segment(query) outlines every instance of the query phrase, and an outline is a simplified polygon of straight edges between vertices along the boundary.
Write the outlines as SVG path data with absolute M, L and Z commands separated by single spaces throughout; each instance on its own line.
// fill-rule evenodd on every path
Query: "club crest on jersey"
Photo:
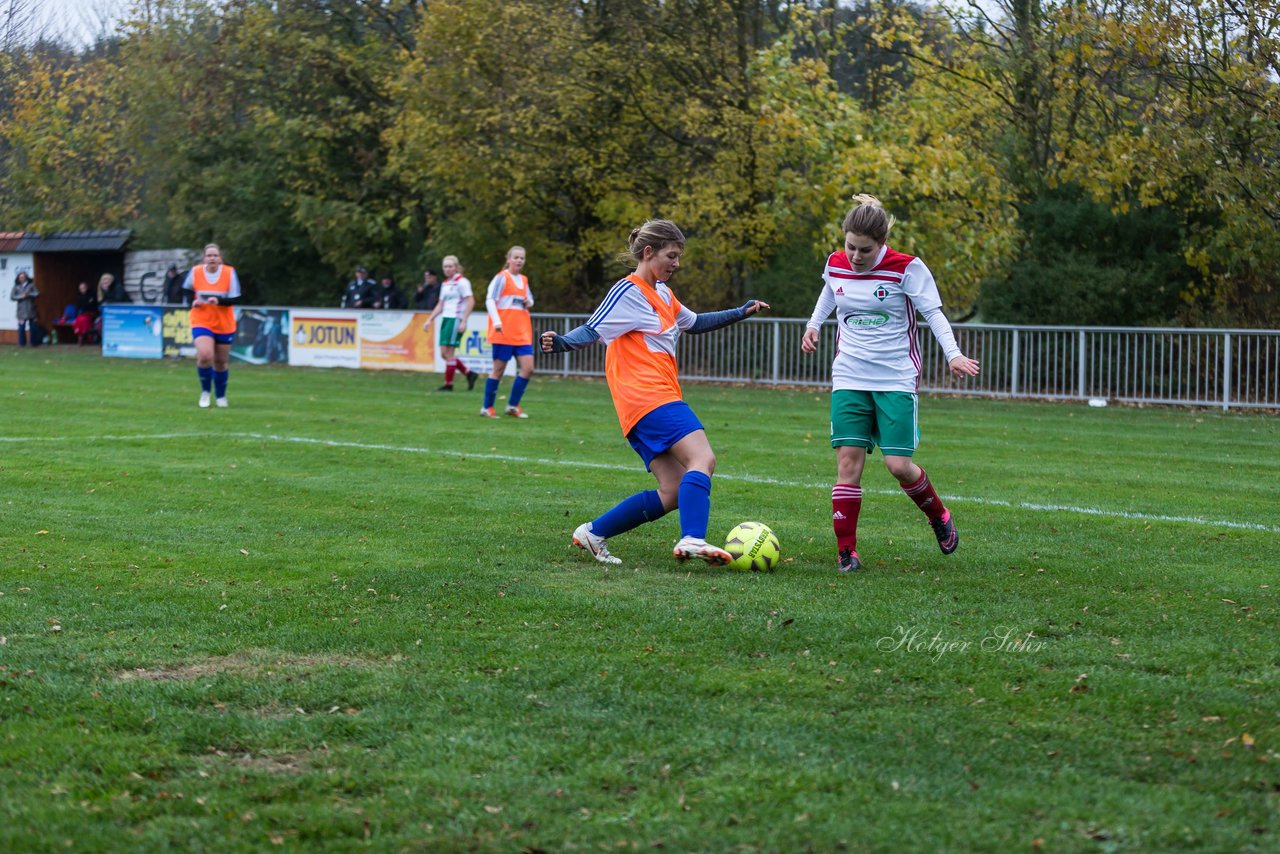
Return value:
M 883 301 L 891 294 L 882 284 L 873 291 L 873 294 L 878 300 Z

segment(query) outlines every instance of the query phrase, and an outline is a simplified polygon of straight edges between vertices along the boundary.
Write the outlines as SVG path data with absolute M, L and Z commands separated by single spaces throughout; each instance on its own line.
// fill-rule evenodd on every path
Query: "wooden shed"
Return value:
M 125 262 L 124 248 L 131 236 L 131 229 L 113 230 L 56 232 L 45 235 L 30 233 L 4 233 L 0 251 L 6 251 L 17 257 L 28 256 L 32 259 L 33 275 L 40 293 L 37 303 L 39 322 L 47 329 L 62 314 L 65 306 L 76 304 L 78 284 L 83 281 L 96 290 L 99 279 L 106 272 L 123 281 Z M 16 343 L 16 330 L 0 329 L 0 342 Z M 0 283 L 6 299 L 12 286 L 12 276 Z

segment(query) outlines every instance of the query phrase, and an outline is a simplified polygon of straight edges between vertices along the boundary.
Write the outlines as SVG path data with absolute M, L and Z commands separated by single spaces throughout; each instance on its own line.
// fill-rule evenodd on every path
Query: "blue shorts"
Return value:
M 705 428 L 692 410 L 684 401 L 673 401 L 657 408 L 642 417 L 627 436 L 628 441 L 645 463 L 646 470 L 650 470 L 650 463 L 657 456 L 665 452 L 689 434 Z
M 493 361 L 508 362 L 515 356 L 533 356 L 533 344 L 512 345 L 496 343 L 492 345 Z
M 232 344 L 236 333 L 216 333 L 205 327 L 192 327 L 192 335 L 193 343 L 196 338 L 208 336 L 206 337 L 211 337 L 219 344 Z

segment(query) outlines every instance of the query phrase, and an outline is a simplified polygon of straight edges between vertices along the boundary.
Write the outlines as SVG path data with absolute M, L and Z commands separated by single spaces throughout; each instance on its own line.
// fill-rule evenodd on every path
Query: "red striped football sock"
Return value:
M 912 484 L 902 486 L 904 491 L 931 520 L 941 519 L 947 511 L 940 497 L 934 488 L 926 473 L 921 468 L 921 477 Z
M 857 524 L 862 498 L 862 489 L 858 486 L 843 484 L 835 484 L 831 494 L 833 513 L 833 527 L 839 551 L 849 550 L 856 551 L 856 542 Z
M 456 369 L 456 360 L 448 363 L 445 368 L 445 385 L 450 387 L 453 383 L 453 380 Z

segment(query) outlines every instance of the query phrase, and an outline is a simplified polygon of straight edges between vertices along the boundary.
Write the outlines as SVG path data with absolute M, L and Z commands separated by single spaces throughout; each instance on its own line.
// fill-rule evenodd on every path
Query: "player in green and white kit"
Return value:
M 441 317 L 441 324 L 439 345 L 445 365 L 445 384 L 436 391 L 453 391 L 453 379 L 455 372 L 460 370 L 466 378 L 468 391 L 473 389 L 480 374 L 469 369 L 461 359 L 456 357 L 456 350 L 465 332 L 467 321 L 474 307 L 475 301 L 470 281 L 462 275 L 463 270 L 456 256 L 448 255 L 442 260 L 442 269 L 446 278 L 441 285 L 439 301 L 424 325 L 424 331 L 429 331 L 437 315 Z
M 920 259 L 893 250 L 884 244 L 894 221 L 874 196 L 859 195 L 843 223 L 845 248 L 829 256 L 823 274 L 824 286 L 802 339 L 802 351 L 815 352 L 822 324 L 834 309 L 837 314 L 837 348 L 832 367 L 831 443 L 837 454 L 837 479 L 832 491 L 833 526 L 837 541 L 839 571 L 856 571 L 861 565 L 856 549 L 857 520 L 862 500 L 861 477 L 868 453 L 879 444 L 888 470 L 928 518 L 943 554 L 950 554 L 958 547 L 958 535 L 950 514 L 922 468 L 911 460 L 918 443 L 918 386 L 921 361 L 917 343 L 917 311 L 923 316 L 945 354 L 950 371 L 957 376 L 976 376 L 980 363 L 964 356 L 957 344 L 931 272 Z

